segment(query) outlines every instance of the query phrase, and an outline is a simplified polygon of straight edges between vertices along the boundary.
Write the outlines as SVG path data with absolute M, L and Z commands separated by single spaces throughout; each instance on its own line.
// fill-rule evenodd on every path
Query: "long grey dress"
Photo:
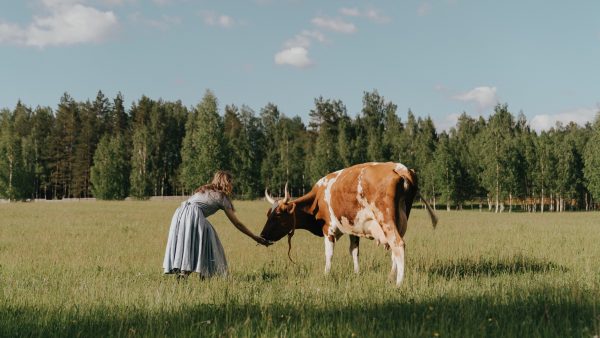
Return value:
M 171 222 L 163 265 L 164 273 L 177 273 L 183 271 L 197 272 L 203 277 L 209 277 L 215 275 L 227 275 L 227 264 L 223 248 L 216 232 L 211 224 L 206 218 L 220 209 L 233 209 L 232 205 L 226 195 L 220 192 L 212 191 L 207 191 L 193 195 L 176 209 Z

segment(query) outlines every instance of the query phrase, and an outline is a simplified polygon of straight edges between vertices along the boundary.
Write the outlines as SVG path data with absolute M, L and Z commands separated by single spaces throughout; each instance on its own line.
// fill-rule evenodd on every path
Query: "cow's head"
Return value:
M 287 189 L 287 183 L 285 189 L 285 196 L 282 200 L 277 201 L 270 196 L 267 190 L 265 190 L 265 199 L 272 205 L 267 212 L 267 221 L 260 235 L 263 238 L 273 242 L 279 240 L 287 235 L 293 234 L 296 225 L 295 222 L 295 203 L 289 203 L 289 193 Z

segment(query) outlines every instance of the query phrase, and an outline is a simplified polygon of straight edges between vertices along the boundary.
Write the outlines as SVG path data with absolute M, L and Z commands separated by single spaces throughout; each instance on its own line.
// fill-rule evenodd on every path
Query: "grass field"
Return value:
M 222 212 L 210 217 L 225 247 L 231 276 L 202 281 L 195 277 L 179 284 L 174 277 L 162 275 L 161 268 L 169 221 L 178 203 L 173 201 L 143 202 L 80 202 L 0 204 L 0 336 L 196 336 L 378 336 L 469 337 L 520 336 L 590 337 L 600 334 L 600 213 L 531 214 L 517 213 L 499 215 L 475 211 L 453 212 L 439 211 L 440 223 L 437 230 L 432 229 L 425 212 L 417 210 L 411 215 L 407 237 L 407 268 L 404 283 L 399 290 L 386 280 L 390 265 L 389 253 L 369 240 L 361 241 L 361 274 L 353 275 L 347 235 L 337 243 L 331 276 L 323 276 L 324 258 L 322 239 L 299 230 L 293 240 L 292 256 L 297 264 L 288 262 L 285 240 L 269 248 L 259 247 L 229 224 Z M 257 233 L 264 223 L 267 204 L 263 202 L 237 202 L 238 216 Z

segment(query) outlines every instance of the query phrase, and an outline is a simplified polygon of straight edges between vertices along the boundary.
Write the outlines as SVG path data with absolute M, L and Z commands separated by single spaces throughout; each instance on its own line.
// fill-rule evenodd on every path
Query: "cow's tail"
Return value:
M 428 212 L 434 229 L 436 228 L 438 222 L 438 218 L 430 204 L 428 203 L 427 199 L 422 196 L 418 190 L 417 192 L 417 196 L 424 204 L 425 205 Z
M 396 170 L 396 172 L 400 177 L 404 179 L 404 190 L 407 191 L 411 183 L 416 189 L 416 193 L 415 197 L 419 198 L 425 205 L 428 212 L 434 229 L 436 228 L 438 222 L 438 218 L 430 204 L 428 203 L 427 199 L 422 196 L 418 187 L 418 183 L 417 176 L 414 170 L 412 169 L 405 171 L 403 171 L 407 169 L 402 170 Z

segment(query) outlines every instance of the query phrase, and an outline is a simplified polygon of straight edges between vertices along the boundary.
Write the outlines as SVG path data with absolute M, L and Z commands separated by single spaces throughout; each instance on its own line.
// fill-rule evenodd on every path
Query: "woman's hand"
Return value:
M 267 247 L 272 244 L 273 244 L 272 242 L 267 240 L 267 239 L 257 236 L 254 237 L 256 238 L 254 238 L 257 243 L 263 245 Z

